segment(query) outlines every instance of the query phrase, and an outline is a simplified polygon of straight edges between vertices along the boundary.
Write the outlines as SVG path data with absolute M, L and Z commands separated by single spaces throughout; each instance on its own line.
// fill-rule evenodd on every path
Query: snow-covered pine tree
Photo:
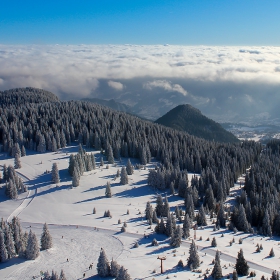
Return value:
M 171 215 L 169 214 L 167 218 L 166 224 L 165 227 L 165 234 L 169 237 L 171 237 L 173 234 L 173 229 Z
M 221 279 L 223 277 L 222 272 L 222 270 L 220 262 L 220 253 L 217 249 L 215 257 L 215 261 L 213 269 L 211 274 L 214 280 L 215 279 Z
M 146 205 L 145 213 L 146 219 L 146 220 L 150 221 L 149 220 L 153 218 L 153 208 L 150 202 L 148 201 Z
M 194 240 L 192 240 L 192 242 L 190 246 L 189 253 L 189 257 L 187 262 L 187 266 L 192 270 L 198 268 L 200 264 L 199 256 L 198 255 L 196 246 Z
M 172 235 L 170 241 L 170 245 L 173 247 L 180 247 L 182 240 L 182 231 L 179 225 L 178 224 Z
M 155 208 L 153 211 L 152 219 L 152 223 L 158 224 L 157 223 L 159 222 L 157 217 L 156 210 Z
M 272 237 L 272 231 L 271 227 L 269 214 L 267 209 L 266 208 L 263 220 L 262 231 L 263 235 Z
M 61 269 L 61 271 L 60 275 L 59 280 L 67 280 L 66 276 L 63 269 Z
M 249 232 L 249 226 L 246 215 L 245 210 L 242 204 L 240 204 L 238 208 L 238 218 L 236 226 L 238 230 L 244 231 L 245 232 Z M 239 275 L 238 271 L 237 272 Z
M 234 270 L 232 275 L 232 277 L 233 275 L 232 280 L 238 280 L 238 275 L 236 271 L 237 270 Z
M 105 252 L 102 247 L 100 253 L 98 260 L 97 267 L 97 272 L 100 277 L 106 277 L 110 275 L 110 265 Z
M 9 179 L 9 181 L 7 185 L 6 183 L 6 188 L 5 193 L 8 197 L 12 199 L 16 199 L 18 196 L 18 192 L 16 187 L 13 181 L 11 180 L 13 179 Z
M 198 226 L 206 226 L 207 224 L 206 216 L 205 213 L 203 205 L 201 205 L 197 218 L 197 222 Z
M 22 157 L 26 156 L 26 150 L 24 146 L 25 145 L 22 145 L 21 150 L 21 155 Z
M 156 208 L 155 206 L 156 213 L 158 217 L 162 217 L 163 215 L 163 208 L 164 208 L 162 196 L 160 194 L 157 196 L 156 203 Z
M 279 274 L 275 269 L 272 273 L 272 275 L 270 279 L 271 280 L 279 280 L 280 278 L 279 279 Z
M 96 165 L 95 158 L 93 153 L 91 153 L 90 158 L 91 156 L 92 169 L 95 170 L 96 169 Z
M 114 159 L 113 152 L 112 148 L 110 144 L 108 144 L 107 147 L 107 156 L 108 162 L 109 164 L 113 164 L 114 163 Z
M 122 265 L 119 270 L 118 275 L 115 280 L 131 280 L 131 278 L 127 271 L 127 269 L 125 269 Z
M 78 187 L 79 185 L 79 177 L 76 167 L 74 169 L 72 180 L 72 187 Z
M 115 277 L 119 276 L 118 275 L 119 269 L 120 271 L 120 266 L 116 261 L 112 259 L 110 266 L 110 276 Z
M 211 242 L 211 246 L 213 247 L 217 247 L 217 242 L 215 237 L 214 236 Z
M 52 177 L 52 181 L 55 185 L 56 184 L 60 182 L 60 178 L 58 168 L 57 163 L 53 163 L 52 168 L 52 174 L 51 172 Z
M 20 169 L 21 167 L 20 155 L 17 153 L 15 154 L 14 165 L 15 170 L 16 169 Z
M 6 262 L 8 259 L 8 253 L 5 245 L 4 234 L 1 228 L 0 231 L 0 262 Z
M 131 175 L 135 172 L 134 171 L 133 167 L 130 161 L 130 159 L 128 159 L 126 167 L 126 170 L 128 175 Z
M 111 188 L 110 182 L 108 180 L 107 182 L 105 192 L 105 196 L 109 198 L 112 197 Z
M 185 201 L 186 210 L 186 214 L 190 215 L 189 216 L 191 221 L 193 220 L 194 216 L 194 206 L 192 196 L 190 193 L 187 193 Z
M 124 167 L 122 167 L 121 172 L 120 178 L 120 182 L 123 186 L 124 185 L 128 184 L 128 176 L 126 170 L 126 168 Z
M 8 256 L 8 260 L 9 259 L 13 258 L 16 254 L 15 246 L 12 232 L 10 228 L 11 227 L 6 227 L 4 235 L 5 237 L 5 243 L 7 251 Z
M 59 275 L 58 277 L 57 271 L 56 273 L 53 269 L 52 271 L 52 274 L 50 279 L 53 280 L 59 280 Z
M 167 197 L 166 195 L 165 198 L 163 207 L 163 211 L 162 215 L 165 217 L 169 217 L 168 216 L 170 213 L 170 208 Z
M 43 227 L 43 231 L 41 237 L 41 250 L 45 250 L 51 248 L 52 246 L 52 238 L 47 225 L 46 222 Z
M 225 227 L 226 223 L 226 221 L 224 213 L 225 212 L 224 209 L 223 203 L 221 203 L 219 209 L 217 216 L 217 218 L 216 225 L 221 227 Z
M 246 260 L 245 259 L 243 254 L 243 250 L 241 248 L 239 252 L 238 251 L 238 256 L 237 256 L 235 268 L 238 275 L 244 276 L 248 275 L 249 271 L 249 267 Z
M 188 214 L 186 214 L 185 217 L 183 224 L 183 228 L 182 237 L 186 239 L 187 238 L 191 235 L 190 234 L 191 222 Z
M 28 260 L 32 260 L 36 259 L 39 255 L 39 247 L 36 235 L 30 230 L 28 237 L 28 240 L 26 250 L 26 257 Z

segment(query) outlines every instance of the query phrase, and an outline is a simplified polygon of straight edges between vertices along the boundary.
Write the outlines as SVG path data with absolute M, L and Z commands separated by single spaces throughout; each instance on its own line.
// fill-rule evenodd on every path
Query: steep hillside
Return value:
M 59 98 L 54 94 L 48 91 L 41 89 L 34 88 L 30 87 L 25 87 L 27 88 L 19 88 L 11 89 L 3 91 L 0 91 L 0 104 L 6 106 L 11 104 L 16 105 L 20 104 L 33 103 L 54 102 L 58 102 Z
M 124 112 L 128 113 L 132 113 L 132 109 L 128 106 L 125 104 L 118 102 L 117 102 L 113 99 L 107 100 L 96 98 L 85 98 L 81 100 L 99 104 L 100 105 L 106 106 L 115 110 Z
M 238 139 L 231 133 L 227 131 L 219 124 L 203 115 L 199 110 L 195 108 L 188 104 L 180 105 L 171 110 L 159 119 L 155 121 L 156 123 L 182 131 L 184 131 L 192 135 L 209 140 L 214 140 L 220 142 L 238 142 Z

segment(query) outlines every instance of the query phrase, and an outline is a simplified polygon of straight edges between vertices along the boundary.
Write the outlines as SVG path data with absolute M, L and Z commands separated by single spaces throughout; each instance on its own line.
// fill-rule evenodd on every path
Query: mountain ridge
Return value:
M 207 117 L 203 115 L 199 109 L 195 108 L 188 104 L 184 104 L 177 106 L 155 121 L 157 123 L 178 130 L 186 132 L 194 136 L 202 138 L 207 140 L 221 142 L 238 142 L 239 140 L 231 133 L 227 131 L 218 123 Z

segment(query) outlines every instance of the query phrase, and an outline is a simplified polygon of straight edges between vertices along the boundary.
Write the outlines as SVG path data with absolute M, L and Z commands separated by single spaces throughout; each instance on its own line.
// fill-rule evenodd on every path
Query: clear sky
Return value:
M 186 0 L 182 1 L 174 0 L 75 0 L 50 0 L 44 1 L 22 0 L 1 1 L 0 10 L 0 44 L 169 44 L 192 45 L 269 45 L 280 46 L 280 0 Z

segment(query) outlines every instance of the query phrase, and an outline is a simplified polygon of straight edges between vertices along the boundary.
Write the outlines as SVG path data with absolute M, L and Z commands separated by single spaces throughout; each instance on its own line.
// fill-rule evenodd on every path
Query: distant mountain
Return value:
M 125 104 L 117 102 L 114 99 L 106 100 L 101 99 L 97 98 L 83 98 L 82 101 L 86 101 L 99 104 L 105 106 L 106 106 L 115 110 L 128 113 L 133 114 L 133 111 L 131 107 Z
M 0 104 L 3 105 L 7 106 L 11 104 L 16 105 L 29 103 L 33 103 L 54 102 L 58 102 L 60 101 L 58 97 L 54 94 L 48 91 L 41 89 L 34 88 L 30 87 L 25 87 L 27 88 L 19 88 L 11 89 L 3 91 L 0 91 Z
M 190 105 L 186 104 L 184 105 L 180 105 L 171 110 L 159 119 L 155 121 L 156 123 L 182 131 L 184 131 L 192 135 L 209 140 L 213 140 L 219 142 L 238 142 L 239 140 L 231 133 L 227 131 L 219 124 L 203 115 L 199 110 Z

